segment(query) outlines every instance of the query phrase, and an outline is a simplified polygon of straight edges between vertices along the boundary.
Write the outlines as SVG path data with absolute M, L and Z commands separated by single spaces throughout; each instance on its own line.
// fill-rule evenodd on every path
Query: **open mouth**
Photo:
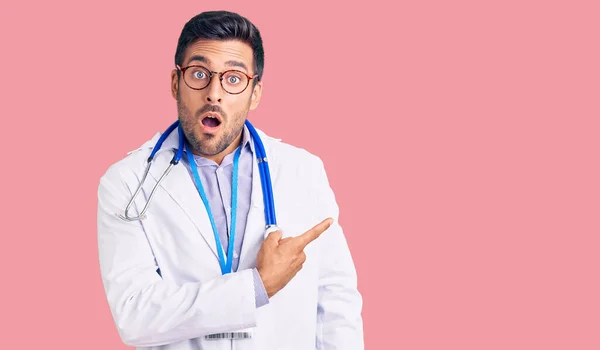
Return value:
M 219 116 L 215 114 L 207 114 L 201 121 L 204 126 L 210 128 L 214 128 L 218 127 L 221 123 L 221 121 Z

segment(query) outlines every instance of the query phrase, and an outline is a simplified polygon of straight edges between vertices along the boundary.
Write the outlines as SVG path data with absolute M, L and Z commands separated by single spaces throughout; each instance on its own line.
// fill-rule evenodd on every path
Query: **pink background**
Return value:
M 597 1 L 416 1 L 395 4 L 379 1 L 333 5 L 326 1 L 282 2 L 215 2 L 183 1 L 153 5 L 147 1 L 57 2 L 12 2 L 0 6 L 2 104 L 2 227 L 1 348 L 126 349 L 118 337 L 101 285 L 96 246 L 96 194 L 99 178 L 110 165 L 176 119 L 176 105 L 169 93 L 169 77 L 178 36 L 185 21 L 203 10 L 230 9 L 250 18 L 262 32 L 266 54 L 263 101 L 250 118 L 262 130 L 323 157 L 341 208 L 341 218 L 359 272 L 359 287 L 364 297 L 365 342 L 368 349 L 600 349 L 599 261 L 600 207 L 599 124 L 600 112 L 600 11 Z

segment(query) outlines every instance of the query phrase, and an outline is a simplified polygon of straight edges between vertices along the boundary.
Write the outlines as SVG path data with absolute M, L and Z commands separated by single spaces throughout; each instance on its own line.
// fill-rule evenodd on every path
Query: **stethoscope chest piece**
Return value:
M 265 240 L 271 232 L 280 231 L 283 235 L 283 231 L 284 232 L 282 228 L 276 225 L 267 225 L 264 235 Z

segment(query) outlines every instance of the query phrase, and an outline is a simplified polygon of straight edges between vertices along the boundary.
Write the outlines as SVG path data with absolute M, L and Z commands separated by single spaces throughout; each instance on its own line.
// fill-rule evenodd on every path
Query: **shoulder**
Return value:
M 313 173 L 320 172 L 323 166 L 323 162 L 319 156 L 310 152 L 307 150 L 298 146 L 285 142 L 280 139 L 269 136 L 261 132 L 261 137 L 265 146 L 269 163 L 280 168 L 289 168 L 296 169 L 299 171 Z
M 129 177 L 133 176 L 134 177 L 141 175 L 147 164 L 147 160 L 156 142 L 160 136 L 159 132 L 153 137 L 146 141 L 137 148 L 125 154 L 122 158 L 111 164 L 110 164 L 105 172 L 101 177 L 100 181 L 104 182 L 108 181 L 113 182 L 126 182 Z

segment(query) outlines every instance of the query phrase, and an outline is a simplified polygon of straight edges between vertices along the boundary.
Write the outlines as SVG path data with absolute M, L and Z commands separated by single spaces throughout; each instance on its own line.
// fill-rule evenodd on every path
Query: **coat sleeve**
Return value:
M 320 237 L 322 250 L 319 271 L 316 349 L 323 349 L 332 350 L 336 349 L 353 350 L 360 350 L 364 349 L 362 314 L 362 297 L 357 288 L 357 277 L 355 267 L 342 228 L 338 222 L 339 210 L 333 191 L 330 186 L 322 161 L 319 160 L 317 184 L 319 201 L 318 206 L 321 219 L 332 217 L 335 222 Z
M 127 345 L 140 347 L 165 345 L 203 336 L 209 334 L 233 331 L 256 326 L 256 310 L 252 270 L 246 270 L 218 277 L 212 280 L 199 283 L 177 284 L 167 280 L 163 280 L 157 272 L 158 267 L 142 224 L 138 221 L 127 222 L 117 217 L 117 213 L 123 213 L 132 193 L 118 171 L 112 166 L 101 179 L 98 190 L 98 203 L 97 222 L 100 271 L 104 288 L 113 318 L 122 341 Z

